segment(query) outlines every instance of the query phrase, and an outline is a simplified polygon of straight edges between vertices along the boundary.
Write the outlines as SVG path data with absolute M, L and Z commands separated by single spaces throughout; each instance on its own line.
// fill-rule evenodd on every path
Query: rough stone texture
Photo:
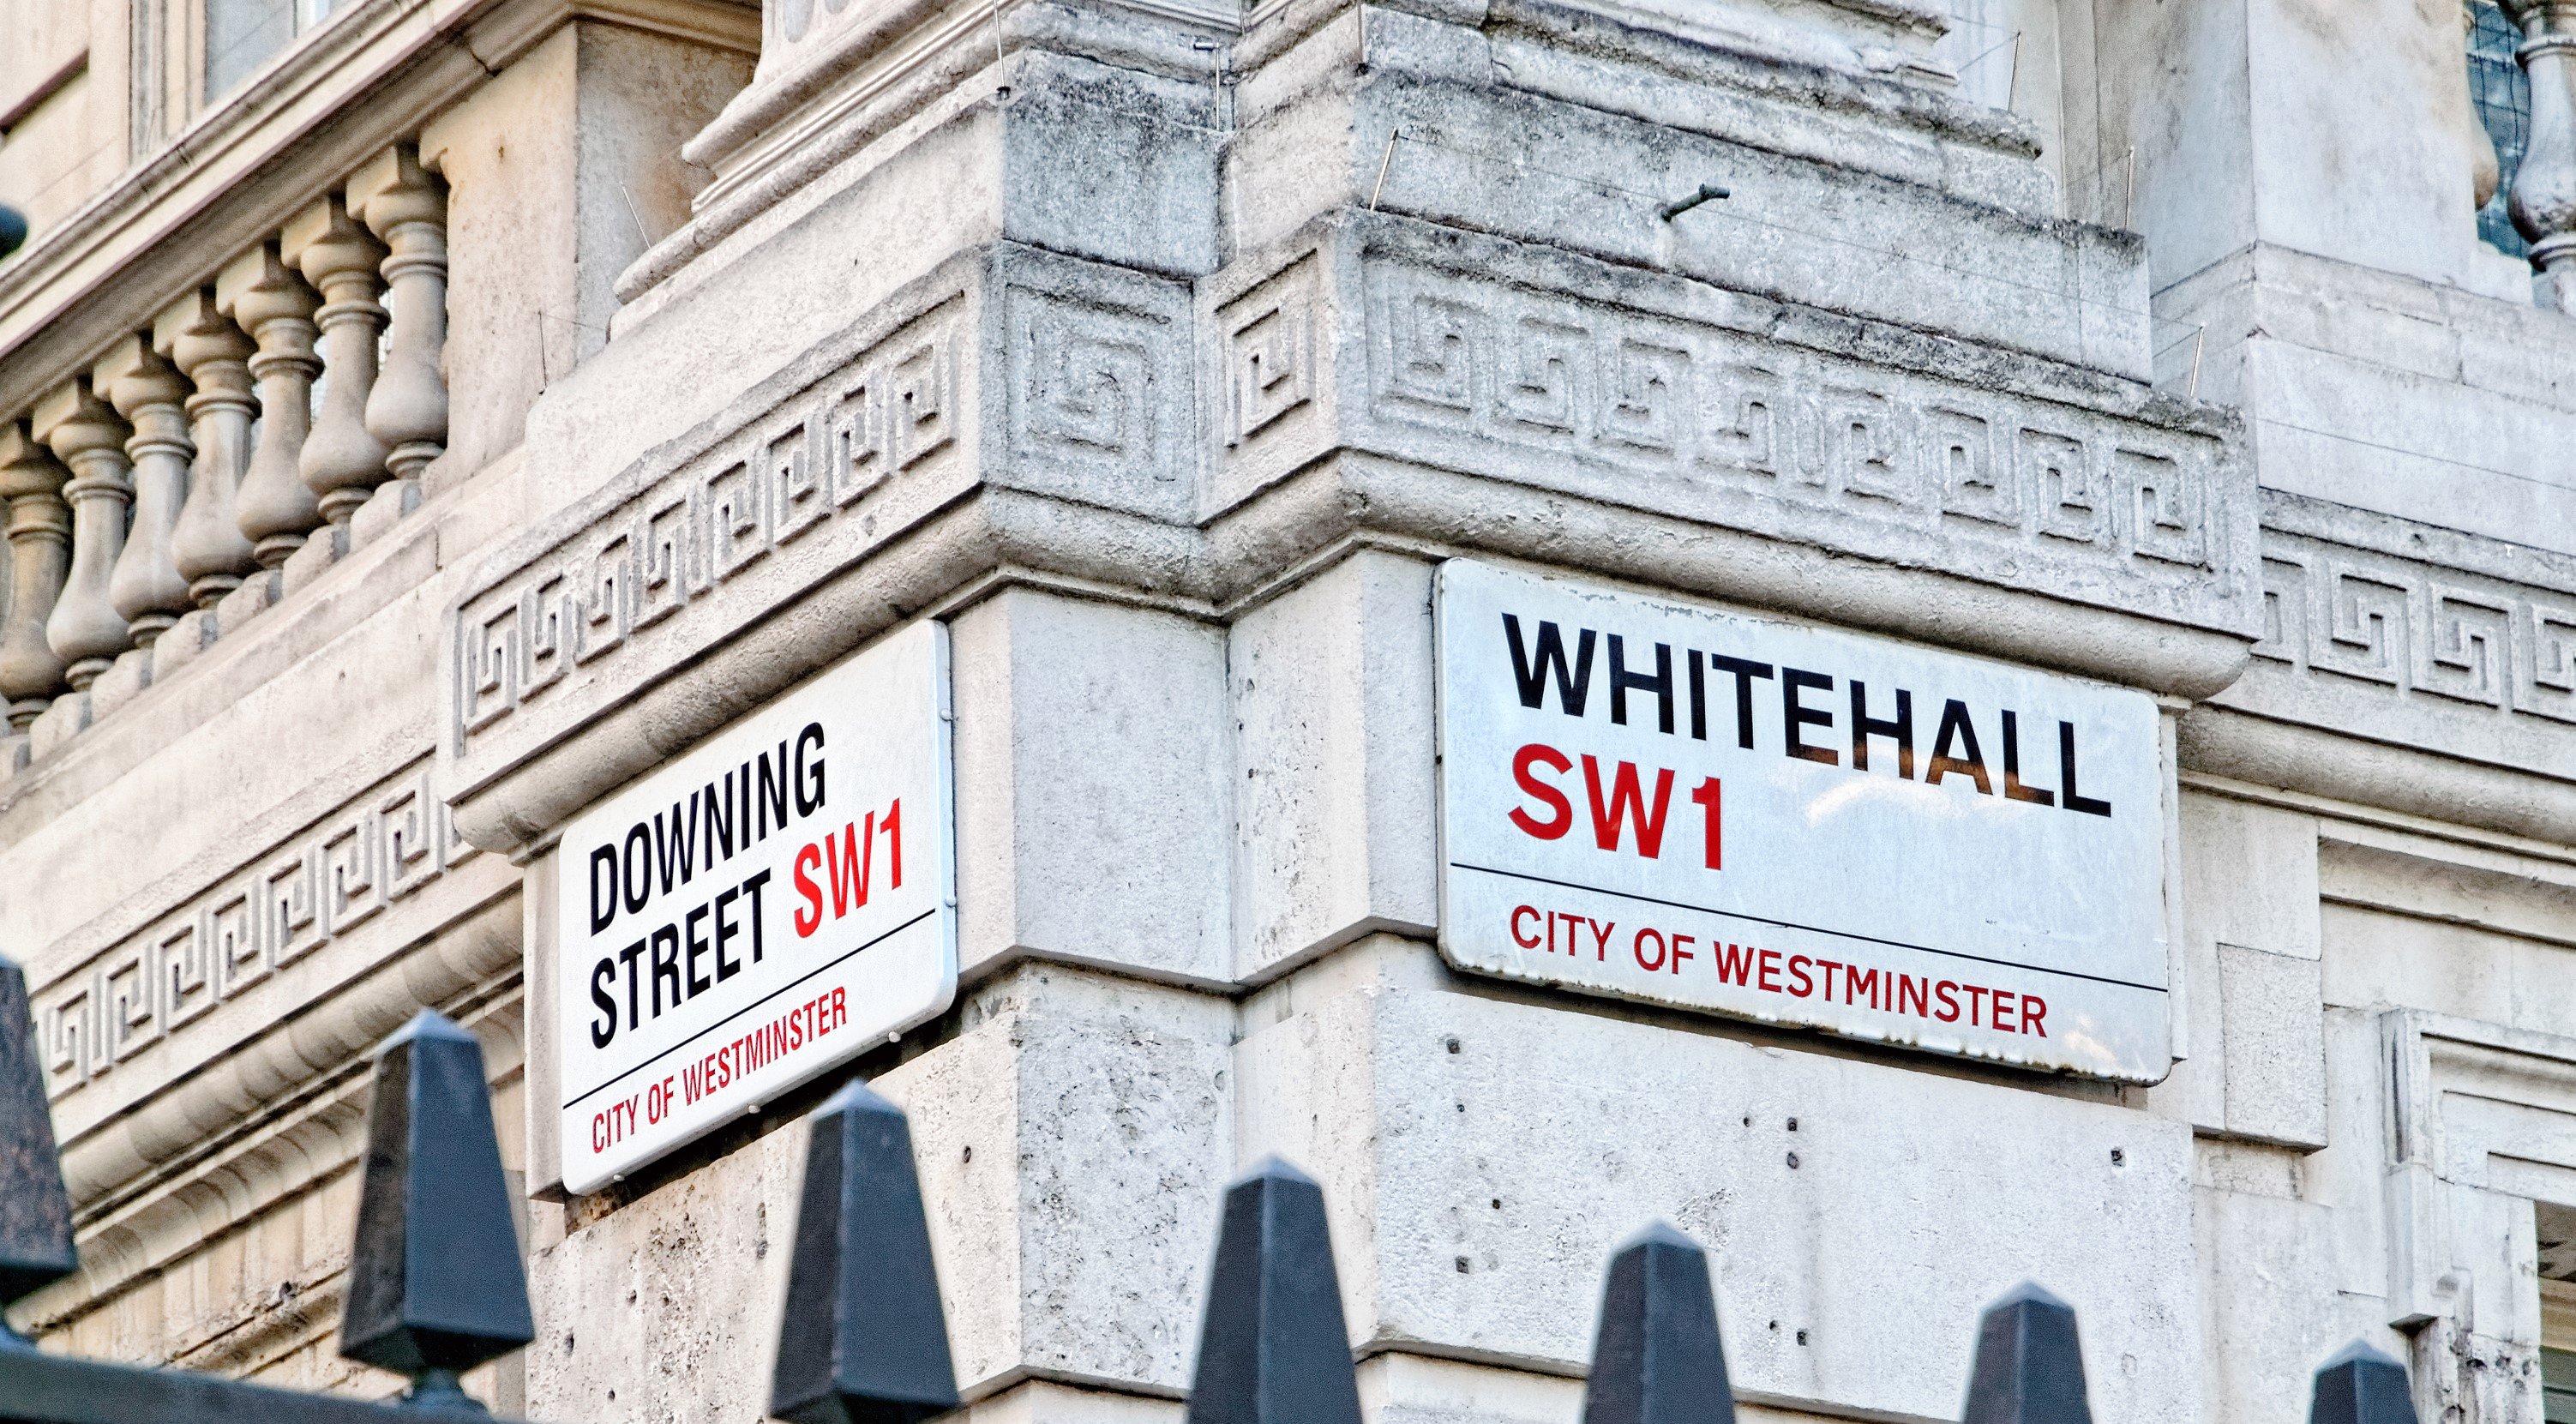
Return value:
M 1326 1185 L 1353 1334 L 1365 1349 L 1423 1349 L 1562 1371 L 1585 1360 L 1601 1265 L 1616 1241 L 1652 1217 L 1667 1218 L 1710 1248 L 1739 1389 L 1835 1408 L 1937 1418 L 1961 1396 L 1977 1312 L 2018 1279 L 2034 1275 L 2081 1313 L 2097 1410 L 2129 1419 L 2190 1419 L 2197 1352 L 2187 1129 L 2123 1109 L 1535 1005 L 1446 991 L 1424 948 L 1377 938 L 1248 1001 L 1238 1143 L 1246 1156 L 1279 1150 Z
M 2264 486 L 2563 553 L 2576 552 L 2576 485 L 2550 451 L 2568 438 L 2576 417 L 2576 335 L 2560 315 L 2531 308 L 2526 276 L 2509 272 L 2500 295 L 2422 281 L 2267 244 L 2234 254 L 2172 285 L 2159 306 L 2176 324 L 2206 324 L 2200 393 L 2247 408 Z
M 1591 557 L 1615 566 L 1634 556 L 1628 520 L 1666 521 L 1705 564 L 1691 582 L 1725 598 L 1972 640 L 1986 650 L 2192 693 L 2223 685 L 2257 625 L 2250 496 L 2226 423 L 2059 367 L 2028 366 L 2032 397 L 1966 388 L 1965 375 L 1867 374 L 1859 333 L 1733 293 L 1381 215 L 1345 214 L 1206 291 L 1199 323 L 1156 307 L 1170 286 L 1008 246 L 952 261 L 803 354 L 694 429 L 625 467 L 494 554 L 455 619 L 459 806 L 479 844 L 512 846 L 970 578 L 1011 564 L 1142 586 L 1154 596 L 1226 606 L 1329 545 L 1336 523 L 1532 556 L 1574 544 L 1547 525 L 1579 511 Z M 700 555 L 648 571 L 627 528 L 637 519 Z M 1197 469 L 1202 528 L 1174 525 L 1159 490 L 1184 488 Z M 1900 565 L 1943 569 L 1959 601 L 1930 608 Z M 597 471 L 629 442 L 599 430 L 565 464 Z M 1362 465 L 1318 464 L 1342 440 L 1391 458 Z M 1699 381 L 1734 423 L 1700 428 Z M 773 617 L 792 632 L 747 646 L 735 635 Z M 1214 400 L 1193 403 L 1179 373 L 1196 367 Z M 1084 503 L 1061 500 L 1068 471 L 1084 471 Z M 1534 373 L 1521 387 L 1489 376 L 1514 361 Z M 620 344 L 650 350 L 666 337 L 649 329 Z M 1763 348 L 1766 329 L 1813 337 Z
M 339 525 L 326 525 L 315 530 L 285 561 L 277 570 L 280 581 L 279 598 L 289 597 L 306 587 L 327 571 L 347 552 L 349 537 L 347 527 Z
M 2317 960 L 2221 942 L 2217 946 L 2217 993 L 2221 1011 L 2227 1131 L 2313 1148 L 2325 1142 L 2324 1077 L 2320 968 Z
M 344 105 L 288 112 L 298 156 L 269 165 L 229 118 L 315 91 L 280 83 L 155 157 L 99 211 L 119 232 L 188 234 L 127 264 L 56 245 L 0 270 L 0 340 L 0 388 L 6 421 L 194 281 L 183 245 L 219 261 L 396 139 L 416 137 L 451 189 L 451 448 L 416 488 L 379 491 L 331 564 L 314 550 L 165 634 L 148 688 L 128 670 L 44 714 L 0 793 L 0 948 L 28 960 L 86 1269 L 19 1314 L 70 1348 L 379 1392 L 330 1355 L 368 1047 L 424 1000 L 479 1016 L 513 1171 L 551 1193 L 550 883 L 519 865 L 568 816 L 872 636 L 933 616 L 955 635 L 963 994 L 879 1081 L 911 1109 L 970 1409 L 995 1424 L 1173 1424 L 1222 1180 L 1276 1148 L 1326 1181 L 1369 1417 L 1381 1424 L 1572 1420 L 1606 1248 L 1656 1213 L 1707 1239 L 1747 1420 L 1953 1418 L 1978 1308 L 2025 1275 L 2076 1303 L 2102 1420 L 2295 1418 L 2309 1369 L 2346 1337 L 2412 1346 L 2424 1419 L 2530 1424 L 2537 1350 L 2569 1327 L 2541 1303 L 2535 1202 L 2576 1200 L 2576 709 L 2570 708 L 2569 327 L 2469 236 L 2454 11 L 2376 0 L 2334 16 L 2266 0 L 2150 8 L 1898 0 L 1563 0 L 955 5 L 778 6 L 751 86 L 744 7 L 659 0 L 639 26 L 519 1 L 398 10 L 427 50 L 347 49 Z M 1429 569 L 1457 552 L 1831 623 L 2140 687 L 2170 699 L 2177 1010 L 2190 1056 L 2155 1090 L 2115 1090 L 1459 979 L 1437 960 Z M 530 1208 L 540 1340 L 495 1403 L 569 1421 L 752 1420 L 763 1398 L 798 1133 L 676 1158 L 658 1191 Z M 127 109 L 125 6 L 96 4 L 86 105 Z M 360 6 L 297 52 L 313 65 L 392 17 Z M 11 154 L 53 152 L 59 114 L 12 127 Z M 1665 217 L 1703 182 L 1734 195 Z
M 1196 1297 L 1213 1243 L 1214 1205 L 1231 1165 L 1230 1010 L 1223 1001 L 1055 968 L 1021 968 L 986 986 L 963 1010 L 967 1028 L 871 1084 L 906 1109 L 922 1176 L 960 1386 L 971 1399 L 1024 1375 L 1177 1393 L 1187 1384 Z M 786 1126 L 537 1253 L 531 1268 L 540 1338 L 530 1357 L 530 1408 L 542 1417 L 752 1422 L 764 1417 L 785 1259 L 805 1147 L 802 1127 Z
M 616 271 L 682 218 L 701 177 L 677 161 L 676 148 L 746 79 L 746 56 L 618 25 L 579 22 L 563 26 L 483 89 L 430 124 L 420 135 L 421 154 L 450 184 L 450 348 L 472 354 L 450 374 L 450 442 L 436 483 L 451 483 L 519 444 L 533 397 L 604 346 L 615 303 L 608 290 Z
M 349 538 L 353 546 L 362 546 L 374 542 L 389 532 L 397 521 L 420 506 L 421 491 L 417 481 L 391 480 L 377 488 L 352 516 L 348 526 Z
M 90 719 L 90 703 L 86 692 L 70 692 L 57 697 L 32 723 L 28 732 L 31 754 L 38 757 L 48 755 L 88 726 Z
M 155 675 L 166 678 L 188 664 L 211 643 L 214 631 L 214 615 L 210 610 L 198 609 L 184 615 L 155 642 L 152 650 Z
M 153 676 L 155 650 L 139 648 L 120 654 L 112 665 L 98 677 L 88 690 L 92 720 L 108 716 L 150 686 Z
M 960 968 L 971 975 L 1023 953 L 1119 966 L 1220 984 L 1233 978 L 1227 950 L 1230 732 L 1224 707 L 1224 643 L 1217 631 L 1170 615 L 1014 589 L 978 605 L 956 620 L 952 636 L 959 839 L 978 851 L 959 862 Z
M 2311 816 L 2230 798 L 2186 793 L 2180 803 L 2182 858 L 2184 1059 L 2166 1082 L 2148 1091 L 2149 1102 L 2205 1131 L 2315 1146 L 2325 1145 L 2325 1084 L 2319 982 L 2317 823 Z
M 1229 671 L 1243 770 L 1235 791 L 1236 864 L 1241 879 L 1233 977 L 1257 982 L 1361 935 L 1385 929 L 1428 934 L 1438 921 L 1432 689 L 1431 564 L 1364 551 L 1248 614 L 1229 633 Z
M 221 635 L 229 635 L 238 631 L 277 601 L 279 595 L 278 578 L 273 570 L 247 576 L 241 584 L 217 603 L 214 611 Z
M 2201 767 L 2238 778 L 2350 798 L 2365 784 L 2387 785 L 2375 798 L 2408 812 L 2556 840 L 2575 839 L 2576 691 L 2560 667 L 2576 627 L 2576 558 L 2295 495 L 2265 495 L 2264 634 L 2244 677 L 2212 702 L 2185 715 L 2182 731 L 2186 755 Z M 2358 735 L 2378 745 L 2337 755 L 2331 744 Z

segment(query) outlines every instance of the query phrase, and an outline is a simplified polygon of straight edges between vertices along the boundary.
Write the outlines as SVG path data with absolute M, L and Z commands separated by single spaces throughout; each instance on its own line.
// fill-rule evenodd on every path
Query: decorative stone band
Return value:
M 84 952 L 80 936 L 47 948 L 37 962 L 62 965 L 32 994 L 52 1097 L 69 1143 L 90 1111 L 67 1100 L 223 1002 L 239 999 L 337 939 L 389 912 L 477 852 L 454 836 L 428 762 L 410 767 L 244 862 L 193 880 L 177 875 L 118 912 L 125 924 L 97 927 L 101 942 Z
M 78 1275 L 30 1298 L 24 1308 L 30 1326 L 50 1334 L 99 1311 L 113 1311 L 169 1345 L 171 1358 L 195 1369 L 252 1371 L 324 1336 L 339 1323 L 346 1257 L 313 1261 L 286 1282 L 293 1293 L 197 1314 L 186 1295 L 141 1289 L 207 1248 L 207 1242 L 334 1181 L 364 1159 L 372 1079 L 365 1068 L 387 1018 L 400 1022 L 413 994 L 452 1005 L 461 993 L 476 1007 L 456 1006 L 486 1046 L 488 1072 L 496 1086 L 520 1072 L 524 1056 L 515 1031 L 525 1009 L 516 990 L 516 935 L 493 932 L 492 920 L 515 926 L 517 904 L 507 899 L 405 949 L 402 973 L 374 975 L 312 1010 L 316 1062 L 296 1061 L 280 1076 L 265 1053 L 235 1054 L 167 1089 L 148 1111 L 172 1118 L 185 1111 L 216 1121 L 236 1112 L 247 1089 L 265 1106 L 255 1131 L 206 1136 L 141 1178 L 121 1181 L 109 1201 L 84 1195 L 79 1183 L 99 1180 L 97 1147 L 66 1148 L 63 1165 L 80 1209 Z
M 1189 285 L 1008 246 L 956 258 L 691 430 L 595 483 L 597 492 L 496 552 L 455 609 L 447 742 L 463 833 L 488 847 L 525 845 L 567 813 L 881 628 L 1000 569 L 1063 577 L 1208 610 L 1257 594 L 1336 541 L 1363 537 L 1571 562 L 1730 598 L 1930 636 L 2195 697 L 2232 679 L 2257 628 L 2253 491 L 2229 420 L 2094 373 L 1784 308 L 1707 288 L 1361 214 L 1324 222 L 1231 280 Z M 743 631 L 799 607 L 789 647 Z
M 1220 510 L 1342 443 L 1572 494 L 2113 607 L 2172 622 L 2250 634 L 2255 616 L 2251 485 L 2225 418 L 2037 358 L 1926 340 L 1674 278 L 1619 272 L 1505 241 L 1443 234 L 1404 220 L 1371 218 L 1343 230 L 1211 312 L 1215 435 L 1225 451 L 1211 494 Z
M 2181 745 L 2186 767 L 2568 844 L 2576 842 L 2576 569 L 2576 560 L 2295 495 L 2264 492 L 2264 634 L 2245 677 L 2183 720 Z

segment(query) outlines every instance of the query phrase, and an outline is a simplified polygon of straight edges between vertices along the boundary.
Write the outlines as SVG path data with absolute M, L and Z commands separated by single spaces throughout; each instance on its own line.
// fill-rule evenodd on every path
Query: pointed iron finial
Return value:
M 1982 1317 L 1962 1424 L 2091 1424 L 2076 1322 L 2072 1308 L 2034 1283 L 2024 1282 L 1990 1305 Z
M 1707 1258 L 1703 1247 L 1671 1226 L 1658 1220 L 1619 1245 L 1607 1270 L 1592 1365 L 1585 1392 L 1582 1424 L 1732 1424 L 1735 1408 L 1722 1349 Z
M 1360 1424 L 1356 1382 L 1321 1190 L 1312 1179 L 1277 1157 L 1268 1157 L 1228 1187 L 1201 1326 L 1195 1373 L 1184 1424 Z
M 813 1117 L 770 1408 L 771 1415 L 800 1424 L 914 1424 L 960 1405 L 908 1124 L 901 1110 L 855 1079 L 829 1099 Z
M 436 1012 L 424 1010 L 386 1041 L 377 1053 L 360 1208 L 341 1338 L 342 1355 L 413 1376 L 412 1402 L 479 1409 L 455 1384 L 455 1374 L 531 1341 L 533 1326 L 478 1040 Z
M 0 1307 L 76 1270 L 69 1201 L 59 1163 L 23 971 L 13 962 L 0 957 Z M 0 1319 L 0 1347 L 23 1341 Z
M 2375 1349 L 2365 1339 L 2356 1339 L 2316 1372 L 2309 1424 L 2417 1424 L 2407 1371 L 2399 1361 Z

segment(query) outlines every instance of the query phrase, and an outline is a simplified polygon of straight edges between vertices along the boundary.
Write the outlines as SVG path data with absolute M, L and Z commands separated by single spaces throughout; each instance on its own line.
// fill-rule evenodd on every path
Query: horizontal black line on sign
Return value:
M 689 1038 L 668 1047 L 563 1103 L 563 1110 L 569 1110 L 579 1103 L 685 1047 L 700 1038 L 792 991 L 798 986 L 935 914 L 935 906 L 870 939 L 693 1034 Z
M 1449 868 L 1469 871 L 1727 918 L 2026 971 L 2159 993 L 2167 992 L 2163 987 L 2074 971 L 2057 969 L 1777 919 L 1529 874 L 1452 861 Z

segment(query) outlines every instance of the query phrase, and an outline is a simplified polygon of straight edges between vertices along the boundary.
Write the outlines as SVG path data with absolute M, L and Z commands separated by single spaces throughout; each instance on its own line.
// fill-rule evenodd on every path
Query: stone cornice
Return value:
M 468 582 L 447 634 L 452 672 L 442 750 L 461 835 L 492 850 L 524 851 L 572 812 L 885 629 L 1007 577 L 1072 582 L 1223 619 L 1339 549 L 1360 543 L 1516 557 L 1893 631 L 2191 698 L 2232 680 L 2256 628 L 2251 491 L 2228 419 L 2077 368 L 1915 338 L 1554 254 L 1520 260 L 1509 243 L 1447 238 L 1400 219 L 1348 213 L 1218 279 L 1188 284 L 1008 246 L 962 254 L 733 403 L 490 555 Z
M 2576 846 L 2576 559 L 2291 494 L 2266 490 L 2263 498 L 2264 634 L 2242 681 L 2186 716 L 2179 731 L 2185 765 L 2195 770 Z
M 114 1202 L 84 1202 L 79 1224 L 80 1273 L 35 1296 L 23 1308 L 30 1324 L 49 1331 L 100 1309 L 234 1229 L 297 1195 L 326 1187 L 359 1163 L 365 1148 L 367 1101 L 372 1088 L 369 1056 L 361 1050 L 273 1093 L 189 1151 L 125 1185 Z M 484 1040 L 487 1072 L 496 1087 L 518 1078 L 523 1067 L 523 1007 L 516 954 L 495 955 L 488 945 L 460 959 L 455 952 L 459 927 L 416 944 L 407 958 L 420 971 L 416 987 L 430 1002 L 456 1016 Z M 304 1289 L 333 1286 L 336 1264 L 286 1298 L 271 1296 L 210 1320 L 176 1321 L 170 1356 L 204 1369 L 256 1363 L 264 1339 L 295 1325 L 298 1314 L 336 1321 L 336 1295 Z M 218 1061 L 206 1076 L 180 1083 L 170 1093 L 213 1122 L 240 1111 L 220 1095 L 238 1089 L 239 1064 Z M 386 1005 L 363 996 L 319 1007 L 325 1017 L 351 1018 L 384 1013 Z
M 269 68 L 0 268 L 0 410 L 18 410 L 97 356 L 96 345 L 114 333 L 144 328 L 171 297 L 208 280 L 219 266 L 339 182 L 364 159 L 419 127 L 563 24 L 586 17 L 751 52 L 757 45 L 757 15 L 725 0 L 381 0 L 354 8 L 300 40 Z

